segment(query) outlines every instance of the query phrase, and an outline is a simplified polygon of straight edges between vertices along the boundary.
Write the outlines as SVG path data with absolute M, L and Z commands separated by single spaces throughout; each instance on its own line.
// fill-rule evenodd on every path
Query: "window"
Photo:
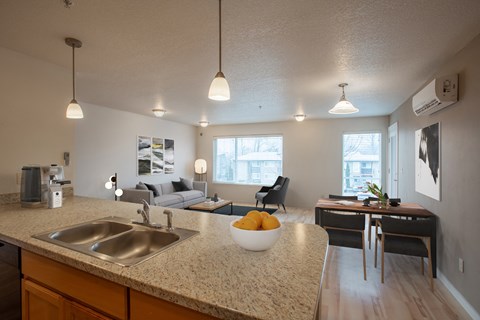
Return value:
M 247 136 L 245 137 L 224 137 L 214 138 L 214 164 L 213 181 L 219 183 L 244 184 L 272 185 L 278 176 L 282 175 L 283 153 L 283 136 Z
M 367 191 L 366 182 L 373 182 L 381 186 L 381 133 L 351 133 L 343 135 L 343 195 L 357 195 Z

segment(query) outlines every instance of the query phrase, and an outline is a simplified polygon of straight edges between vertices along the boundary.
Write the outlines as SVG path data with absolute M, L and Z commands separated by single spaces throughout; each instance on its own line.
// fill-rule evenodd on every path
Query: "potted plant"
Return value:
M 367 187 L 368 191 L 378 198 L 378 202 L 377 203 L 379 208 L 387 208 L 388 204 L 388 195 L 385 193 L 383 193 L 382 187 L 380 187 L 374 183 L 370 182 L 367 182 Z

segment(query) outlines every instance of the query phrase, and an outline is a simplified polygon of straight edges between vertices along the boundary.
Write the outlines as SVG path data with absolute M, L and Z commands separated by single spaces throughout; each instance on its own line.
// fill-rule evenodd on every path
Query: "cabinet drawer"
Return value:
M 127 288 L 118 284 L 92 275 L 85 272 L 24 250 L 22 250 L 22 272 L 25 278 L 31 278 L 61 293 L 72 298 L 119 319 L 127 319 Z
M 173 303 L 130 289 L 130 308 L 131 320 L 157 319 L 180 320 L 213 320 L 217 318 Z

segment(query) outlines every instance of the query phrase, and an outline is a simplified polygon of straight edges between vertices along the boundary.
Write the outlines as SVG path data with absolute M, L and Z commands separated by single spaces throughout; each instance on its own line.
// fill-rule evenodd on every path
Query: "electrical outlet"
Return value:
M 459 258 L 459 263 L 458 267 L 460 272 L 463 273 L 464 273 L 464 260 L 461 258 Z

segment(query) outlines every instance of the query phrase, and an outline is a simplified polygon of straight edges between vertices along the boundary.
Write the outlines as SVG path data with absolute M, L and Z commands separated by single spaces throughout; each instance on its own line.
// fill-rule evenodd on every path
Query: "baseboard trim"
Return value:
M 468 302 L 463 296 L 452 284 L 437 268 L 437 279 L 441 281 L 447 289 L 454 297 L 471 317 L 475 320 L 480 320 L 480 315 Z

